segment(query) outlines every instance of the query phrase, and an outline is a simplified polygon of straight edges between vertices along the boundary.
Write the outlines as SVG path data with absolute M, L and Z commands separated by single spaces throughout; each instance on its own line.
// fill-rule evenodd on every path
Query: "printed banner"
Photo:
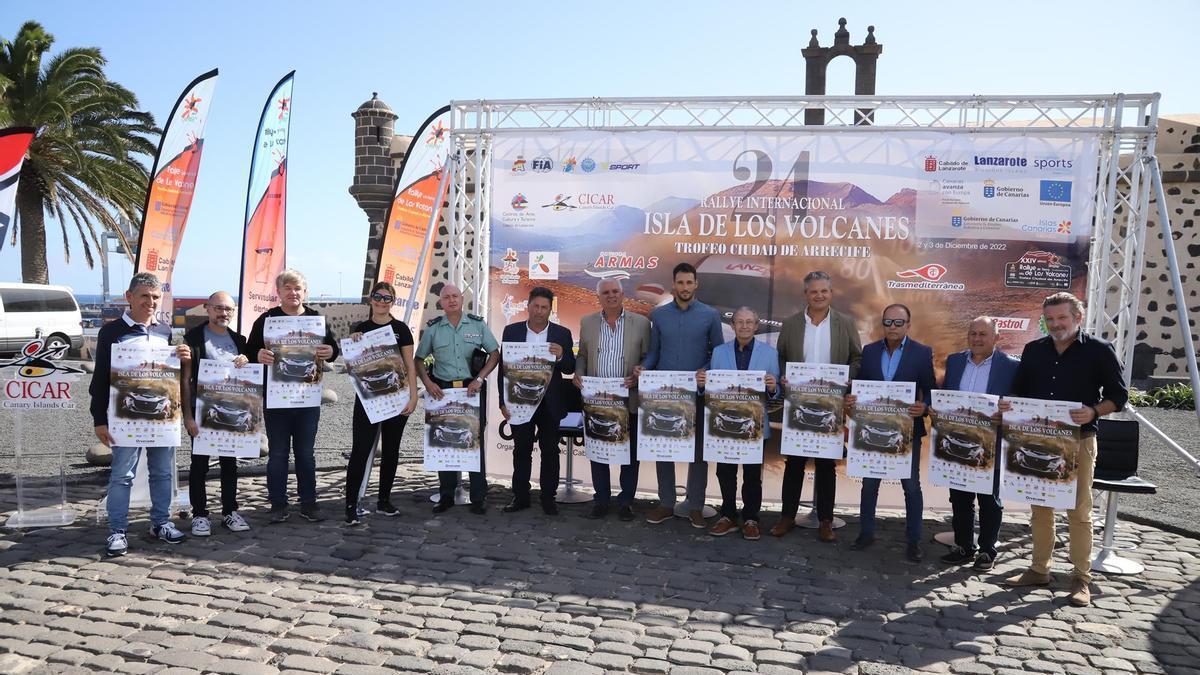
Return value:
M 16 217 L 15 203 L 18 184 L 25 154 L 36 133 L 36 129 L 25 127 L 15 127 L 0 130 L 0 250 L 2 250 L 6 239 L 9 227 Z
M 555 358 L 550 352 L 548 343 L 506 342 L 502 344 L 502 355 L 505 372 L 505 389 L 503 393 L 505 404 L 510 414 L 509 425 L 518 425 L 528 423 L 532 418 L 548 389 L 554 374 Z
M 766 402 L 765 371 L 711 370 L 706 372 L 705 393 L 705 413 L 708 426 L 703 443 L 705 461 L 739 464 L 757 464 L 763 462 L 763 450 Z
M 692 371 L 647 371 L 641 373 L 638 384 L 638 404 L 640 431 L 637 446 L 639 461 L 693 462 L 695 458 L 697 411 L 696 407 L 697 391 L 696 373 Z
M 181 245 L 196 185 L 204 144 L 205 127 L 219 72 L 215 69 L 196 78 L 184 89 L 171 111 L 155 158 L 138 240 L 135 272 L 153 272 L 162 283 L 162 297 L 157 314 L 158 320 L 170 325 L 173 309 L 172 276 Z
M 287 165 L 294 70 L 277 84 L 267 99 L 258 127 L 251 163 L 245 214 L 238 320 L 239 332 L 245 335 L 260 315 L 279 303 L 274 281 L 277 275 L 285 268 Z
M 444 199 L 445 189 L 442 179 L 446 164 L 449 145 L 447 133 L 451 117 L 449 106 L 445 106 L 429 117 L 415 134 L 399 170 L 394 195 L 385 219 L 386 226 L 382 237 L 374 281 L 387 281 L 396 288 L 396 304 L 404 310 L 404 322 L 409 325 L 421 325 L 424 299 L 433 251 L 430 235 L 430 222 L 436 225 Z
M 780 454 L 841 460 L 844 452 L 844 398 L 849 388 L 849 369 L 848 365 L 788 362 L 786 366 L 787 385 L 784 401 L 784 419 L 780 450 Z
M 340 340 L 341 352 L 361 403 L 371 424 L 375 424 L 400 415 L 410 402 L 410 395 L 407 372 L 395 334 L 389 325 L 362 334 L 358 342 L 348 337 Z
M 469 395 L 466 388 L 444 388 L 442 400 L 436 400 L 427 395 L 424 402 L 425 417 L 424 466 L 425 471 L 459 471 L 478 472 L 481 466 L 480 437 L 480 398 L 478 394 Z
M 109 405 L 108 409 L 109 431 L 116 445 L 124 447 L 144 447 L 179 446 L 181 437 L 180 363 L 174 346 L 150 343 L 144 339 L 112 344 Z
M 981 494 L 993 494 L 995 489 L 996 448 L 998 425 L 992 418 L 998 411 L 998 396 L 988 394 L 951 390 L 933 390 L 931 410 L 931 452 L 929 466 L 929 477 L 932 485 Z
M 282 316 L 266 318 L 263 333 L 265 348 L 274 353 L 274 362 L 267 370 L 266 408 L 270 409 L 315 407 L 321 404 L 321 365 L 316 356 L 316 350 L 323 342 L 326 333 L 324 316 Z
M 907 409 L 915 400 L 915 383 L 853 380 L 851 391 L 857 399 L 848 423 L 849 436 L 847 472 L 850 476 L 886 479 L 911 478 L 913 455 L 913 420 Z
M 622 378 L 607 378 L 584 376 L 582 382 L 585 454 L 590 461 L 611 465 L 625 465 L 631 462 L 628 404 L 629 392 Z
M 1002 431 L 1002 457 L 1001 499 L 1060 509 L 1075 508 L 1077 484 L 1076 463 L 1080 437 L 1079 427 L 1072 422 L 1069 414 L 1071 409 L 1080 407 L 1081 403 L 1005 397 L 1012 407 L 1010 411 L 1003 414 Z
M 260 437 L 264 430 L 263 419 L 263 364 L 246 364 L 239 368 L 231 362 L 203 358 L 199 363 L 194 417 L 200 433 L 193 439 L 192 454 L 225 457 L 258 458 L 260 454 Z

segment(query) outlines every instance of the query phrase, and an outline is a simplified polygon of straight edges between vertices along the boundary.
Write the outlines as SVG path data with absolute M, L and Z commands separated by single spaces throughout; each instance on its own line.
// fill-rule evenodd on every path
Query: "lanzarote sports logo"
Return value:
M 948 269 L 938 263 L 931 263 L 919 268 L 909 269 L 897 272 L 896 276 L 907 281 L 887 280 L 888 289 L 908 290 L 965 291 L 965 284 L 941 281 L 947 273 Z

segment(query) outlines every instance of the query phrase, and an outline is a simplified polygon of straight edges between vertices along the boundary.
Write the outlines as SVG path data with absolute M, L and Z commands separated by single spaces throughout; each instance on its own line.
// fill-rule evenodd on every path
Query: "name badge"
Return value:
M 477 341 L 481 339 L 482 335 L 481 333 L 463 333 L 463 339 L 469 341 L 473 340 Z

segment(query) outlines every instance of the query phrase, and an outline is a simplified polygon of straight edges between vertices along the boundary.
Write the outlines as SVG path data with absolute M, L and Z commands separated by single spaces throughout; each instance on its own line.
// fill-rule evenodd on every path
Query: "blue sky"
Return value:
M 57 39 L 55 47 L 98 46 L 109 60 L 108 75 L 133 90 L 162 124 L 183 87 L 196 75 L 217 66 L 221 71 L 206 134 L 205 157 L 174 280 L 177 295 L 202 295 L 218 288 L 236 290 L 248 168 L 255 128 L 268 90 L 289 70 L 296 69 L 289 163 L 288 262 L 308 274 L 312 295 L 357 295 L 366 248 L 367 218 L 347 192 L 353 172 L 353 110 L 376 90 L 398 115 L 396 131 L 411 134 L 430 112 L 452 99 L 623 96 L 782 95 L 803 94 L 804 64 L 800 51 L 815 27 L 823 44 L 831 44 L 839 15 L 848 18 L 852 41 L 859 43 L 871 23 L 884 50 L 879 63 L 878 94 L 944 94 L 1161 92 L 1163 113 L 1200 113 L 1200 94 L 1190 53 L 1200 17 L 1200 3 L 1185 1 L 1137 4 L 1112 2 L 777 2 L 448 2 L 355 4 L 320 2 L 27 2 L 0 3 L 0 35 L 11 39 L 25 19 L 39 20 Z M 70 265 L 64 264 L 58 227 L 48 222 L 50 282 L 72 285 L 78 293 L 99 293 L 100 269 L 88 270 L 76 238 Z M 830 93 L 852 93 L 852 65 L 844 59 L 830 70 Z M 6 244 L 0 254 L 0 281 L 20 280 L 18 250 Z M 128 277 L 131 267 L 125 261 L 112 268 L 116 285 Z

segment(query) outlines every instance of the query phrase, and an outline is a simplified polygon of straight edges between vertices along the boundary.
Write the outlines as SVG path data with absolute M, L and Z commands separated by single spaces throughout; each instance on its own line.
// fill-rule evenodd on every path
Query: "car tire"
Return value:
M 53 334 L 46 339 L 45 344 L 46 348 L 61 348 L 64 346 L 68 348 L 59 355 L 51 357 L 51 360 L 60 360 L 64 358 L 70 346 L 70 341 L 62 335 L 57 334 Z

